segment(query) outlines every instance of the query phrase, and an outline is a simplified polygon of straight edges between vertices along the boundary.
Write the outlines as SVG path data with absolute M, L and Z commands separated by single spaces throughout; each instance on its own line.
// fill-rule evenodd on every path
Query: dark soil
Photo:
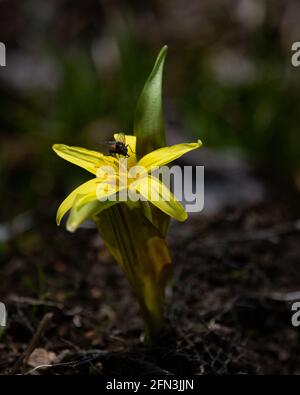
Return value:
M 186 223 L 171 227 L 169 241 L 174 263 L 174 284 L 172 294 L 169 289 L 169 321 L 175 332 L 164 341 L 164 345 L 148 351 L 143 344 L 142 326 L 136 302 L 120 269 L 113 262 L 95 231 L 83 229 L 72 235 L 46 221 L 35 229 L 14 240 L 1 253 L 1 277 L 6 280 L 1 286 L 0 300 L 8 305 L 8 325 L 0 338 L 0 373 L 59 374 L 278 374 L 300 373 L 300 329 L 292 327 L 290 293 L 299 290 L 300 280 L 299 260 L 300 254 L 300 226 L 284 206 L 272 203 L 241 210 L 229 210 L 214 218 L 192 218 Z M 46 314 L 47 320 L 40 335 L 36 336 L 38 328 Z M 44 368 L 36 366 L 44 364 L 53 366 Z

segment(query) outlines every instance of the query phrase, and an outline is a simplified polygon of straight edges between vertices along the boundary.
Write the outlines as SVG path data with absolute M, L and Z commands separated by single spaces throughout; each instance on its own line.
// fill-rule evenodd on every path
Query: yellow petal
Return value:
M 98 152 L 79 147 L 75 147 L 69 146 L 62 144 L 54 144 L 53 149 L 57 155 L 70 162 L 85 169 L 91 173 L 96 174 L 99 167 L 105 165 L 117 165 L 117 159 L 112 157 L 104 155 Z
M 130 189 L 136 191 L 166 214 L 180 221 L 185 221 L 188 216 L 184 208 L 181 204 L 175 197 L 173 194 L 161 181 L 154 177 L 148 176 L 134 182 L 130 185 Z
M 85 183 L 81 185 L 73 191 L 67 197 L 61 204 L 58 209 L 56 219 L 57 225 L 59 225 L 64 215 L 70 210 L 74 203 L 77 196 L 78 194 L 83 195 L 91 193 L 96 190 L 97 186 L 101 181 L 101 179 L 96 178 L 92 178 L 94 179 L 88 181 Z
M 110 207 L 118 202 L 118 188 L 115 183 L 109 184 L 111 183 L 102 182 L 97 185 L 91 192 L 84 194 L 77 194 L 77 195 L 71 209 L 71 212 L 67 222 L 67 230 L 73 232 L 84 222 L 88 219 L 92 219 L 95 215 Z
M 128 145 L 128 153 L 129 157 L 127 160 L 128 168 L 132 167 L 132 166 L 136 165 L 137 160 L 136 157 L 136 136 L 130 135 L 125 135 L 125 145 Z M 118 139 L 119 133 L 115 133 L 114 135 L 114 139 L 117 140 Z
M 161 148 L 151 152 L 140 159 L 138 163 L 139 166 L 143 166 L 149 173 L 152 167 L 157 166 L 159 167 L 169 163 L 180 157 L 186 153 L 190 151 L 202 147 L 202 143 L 199 139 L 197 143 L 187 143 L 177 144 L 172 146 L 166 147 Z
M 112 201 L 108 201 L 102 202 L 93 199 L 88 201 L 87 196 L 90 195 L 83 196 L 86 202 L 84 205 L 83 202 L 82 195 L 77 195 L 74 205 L 73 204 L 67 223 L 67 227 L 66 225 L 68 231 L 73 232 L 84 222 L 89 219 L 91 219 L 96 215 L 108 208 L 117 203 L 118 202 Z
M 113 201 L 111 200 L 116 201 L 117 199 L 117 195 L 116 195 L 119 190 L 117 186 L 113 184 L 105 183 L 107 182 L 103 182 L 99 184 L 98 184 L 96 188 L 91 192 L 84 195 L 80 197 L 76 203 L 77 208 L 80 208 L 91 201 L 96 200 L 100 202 Z

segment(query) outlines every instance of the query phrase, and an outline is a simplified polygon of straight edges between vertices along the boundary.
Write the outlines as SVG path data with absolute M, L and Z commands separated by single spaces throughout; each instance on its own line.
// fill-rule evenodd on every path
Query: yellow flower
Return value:
M 57 224 L 59 225 L 64 215 L 71 209 L 71 213 L 67 223 L 67 230 L 74 231 L 85 220 L 92 217 L 107 208 L 118 203 L 121 192 L 125 190 L 130 194 L 136 193 L 168 215 L 180 221 L 186 220 L 187 214 L 184 208 L 167 187 L 157 178 L 150 174 L 151 170 L 167 164 L 196 148 L 200 148 L 202 144 L 200 140 L 195 143 L 184 143 L 158 149 L 147 154 L 138 161 L 135 153 L 136 149 L 136 136 L 126 135 L 126 143 L 129 147 L 127 160 L 122 157 L 113 157 L 97 152 L 78 147 L 72 147 L 61 144 L 55 144 L 53 148 L 57 155 L 68 161 L 81 167 L 92 173 L 95 177 L 75 189 L 61 204 L 57 212 Z M 137 172 L 131 170 L 142 169 Z M 130 200 L 126 203 L 131 204 Z

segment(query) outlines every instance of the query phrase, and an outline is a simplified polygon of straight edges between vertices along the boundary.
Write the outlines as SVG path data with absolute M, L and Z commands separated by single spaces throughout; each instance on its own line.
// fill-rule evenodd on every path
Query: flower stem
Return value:
M 144 217 L 140 214 L 139 210 L 129 208 L 124 204 L 118 204 L 106 210 L 102 213 L 99 221 L 96 221 L 101 235 L 109 249 L 123 270 L 138 299 L 143 317 L 145 330 L 145 340 L 148 345 L 153 346 L 158 342 L 165 328 L 164 311 L 165 293 L 165 289 L 169 276 L 170 258 L 164 238 L 159 233 L 157 229 Z

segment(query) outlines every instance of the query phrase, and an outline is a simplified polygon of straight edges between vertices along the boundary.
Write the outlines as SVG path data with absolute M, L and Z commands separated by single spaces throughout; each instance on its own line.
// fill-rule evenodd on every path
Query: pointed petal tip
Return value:
M 187 220 L 188 218 L 188 214 L 186 211 L 185 213 L 182 217 L 181 222 L 183 222 Z
M 73 224 L 67 224 L 66 227 L 67 231 L 72 232 L 70 233 L 74 233 L 77 228 L 77 226 Z
M 61 219 L 59 213 L 59 209 L 56 214 L 56 225 L 59 226 L 61 222 Z
M 56 217 L 56 225 L 59 226 L 61 225 L 62 217 L 61 216 L 57 214 Z
M 177 221 L 182 222 L 186 221 L 188 218 L 188 214 L 182 206 L 182 210 L 177 217 L 174 217 Z
M 57 144 L 52 145 L 52 148 L 54 152 L 58 154 L 58 153 L 62 148 L 63 146 L 64 148 L 64 144 L 59 144 L 55 143 Z

